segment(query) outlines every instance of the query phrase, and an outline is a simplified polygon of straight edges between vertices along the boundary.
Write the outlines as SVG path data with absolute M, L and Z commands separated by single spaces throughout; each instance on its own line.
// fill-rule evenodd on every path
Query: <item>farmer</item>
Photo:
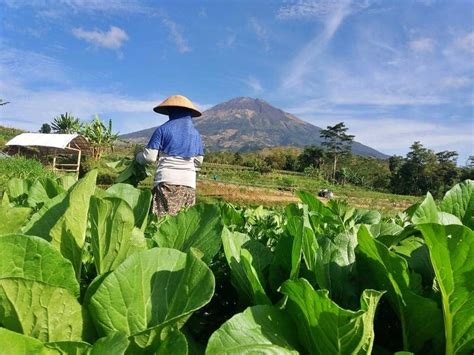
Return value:
M 169 116 L 169 120 L 155 130 L 149 142 L 142 152 L 136 155 L 137 162 L 143 165 L 158 162 L 157 168 L 154 180 L 152 209 L 158 218 L 167 214 L 174 215 L 178 213 L 182 207 L 195 205 L 196 172 L 202 164 L 204 152 L 200 135 L 193 125 L 192 118 L 201 116 L 201 114 L 189 99 L 180 95 L 175 95 L 169 97 L 153 109 L 155 112 Z

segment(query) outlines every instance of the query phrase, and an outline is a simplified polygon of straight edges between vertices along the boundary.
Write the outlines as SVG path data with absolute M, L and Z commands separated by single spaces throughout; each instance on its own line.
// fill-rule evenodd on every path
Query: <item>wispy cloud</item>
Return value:
M 433 51 L 435 47 L 435 42 L 433 39 L 429 38 L 418 38 L 420 39 L 413 40 L 409 42 L 409 46 L 414 52 L 421 53 L 428 53 L 433 52 Z
M 265 51 L 268 51 L 270 48 L 268 36 L 268 32 L 267 30 L 256 18 L 252 17 L 251 19 L 250 17 L 250 26 L 252 30 L 255 34 L 257 38 L 262 44 Z
M 75 28 L 71 31 L 76 38 L 84 40 L 96 46 L 111 49 L 120 49 L 122 46 L 129 38 L 125 31 L 115 26 L 111 26 L 109 30 L 107 31 L 94 30 L 90 31 L 85 30 L 82 28 Z
M 352 2 L 348 0 L 346 1 L 313 1 L 301 0 L 293 5 L 280 9 L 277 17 L 285 19 L 294 19 L 300 17 L 318 16 L 323 22 L 323 31 L 311 40 L 296 56 L 290 64 L 289 69 L 283 76 L 283 89 L 290 89 L 301 85 L 306 75 L 312 68 L 315 63 L 315 59 L 319 56 L 343 22 L 345 18 L 353 12 Z M 286 14 L 284 17 L 282 13 Z
M 463 50 L 467 52 L 474 53 L 474 32 L 471 32 L 457 38 L 455 42 L 455 43 L 458 48 Z
M 167 17 L 163 17 L 162 22 L 167 28 L 169 31 L 169 36 L 170 40 L 174 42 L 177 47 L 178 51 L 181 53 L 186 53 L 192 50 L 182 32 L 182 29 L 173 21 Z
M 234 48 L 237 38 L 237 34 L 233 31 L 229 29 L 227 29 L 228 33 L 226 37 L 218 41 L 217 45 L 221 48 Z
M 447 76 L 449 77 L 445 77 L 442 81 L 442 85 L 447 88 L 450 89 L 457 89 L 464 88 L 470 85 L 471 85 L 472 81 L 466 76 Z
M 50 18 L 57 18 L 68 12 L 80 13 L 87 12 L 118 13 L 145 13 L 149 11 L 148 7 L 138 0 L 109 0 L 105 1 L 101 0 L 43 0 L 35 1 L 13 0 L 7 0 L 2 2 L 7 6 L 14 8 L 21 8 L 26 7 L 38 9 L 38 15 Z
M 261 93 L 263 90 L 263 88 L 260 81 L 256 78 L 255 77 L 251 75 L 246 78 L 243 78 L 239 79 L 239 80 L 248 86 L 253 92 L 255 94 Z

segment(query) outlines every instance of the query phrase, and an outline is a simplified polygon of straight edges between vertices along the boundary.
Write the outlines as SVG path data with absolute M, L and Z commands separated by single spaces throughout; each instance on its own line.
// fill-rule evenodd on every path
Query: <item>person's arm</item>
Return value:
M 143 165 L 147 164 L 151 164 L 157 161 L 161 147 L 161 143 L 162 133 L 160 127 L 158 127 L 153 134 L 149 142 L 142 152 L 140 152 L 136 155 L 135 159 L 139 164 Z
M 197 156 L 195 157 L 194 158 L 194 164 L 196 171 L 199 171 L 202 165 L 204 156 Z
M 137 153 L 136 157 L 135 158 L 138 163 L 142 165 L 151 164 L 157 161 L 159 153 L 158 149 L 144 148 L 141 152 Z

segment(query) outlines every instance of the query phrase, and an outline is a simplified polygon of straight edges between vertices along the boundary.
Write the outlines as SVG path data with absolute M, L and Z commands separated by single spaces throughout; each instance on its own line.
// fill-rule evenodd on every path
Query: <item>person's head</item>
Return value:
M 192 117 L 198 117 L 202 115 L 201 113 L 194 105 L 189 99 L 184 96 L 180 95 L 173 95 L 164 100 L 164 101 L 154 108 L 154 111 L 161 114 L 168 115 L 172 119 L 189 116 Z

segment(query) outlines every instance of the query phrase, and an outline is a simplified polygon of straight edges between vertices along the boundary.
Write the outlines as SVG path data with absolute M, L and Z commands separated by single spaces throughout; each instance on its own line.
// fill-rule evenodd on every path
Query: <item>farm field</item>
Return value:
M 386 354 L 395 352 L 469 354 L 474 345 L 472 308 L 474 289 L 470 276 L 474 267 L 473 220 L 474 182 L 468 180 L 452 188 L 437 206 L 430 194 L 398 216 L 387 218 L 375 209 L 356 208 L 341 200 L 321 202 L 310 193 L 298 192 L 285 203 L 277 208 L 236 206 L 225 202 L 199 203 L 173 217 L 169 216 L 158 221 L 149 212 L 151 192 L 125 184 L 114 184 L 104 189 L 96 187 L 97 171 L 93 170 L 77 182 L 69 178 L 11 179 L 6 186 L 0 208 L 4 218 L 0 226 L 0 343 L 8 343 L 12 353 L 137 354 L 238 354 L 258 350 L 264 353 L 300 354 Z M 217 187 L 231 192 L 232 186 L 218 182 L 200 181 L 202 190 L 219 194 Z M 250 190 L 249 194 L 262 194 L 265 190 Z

